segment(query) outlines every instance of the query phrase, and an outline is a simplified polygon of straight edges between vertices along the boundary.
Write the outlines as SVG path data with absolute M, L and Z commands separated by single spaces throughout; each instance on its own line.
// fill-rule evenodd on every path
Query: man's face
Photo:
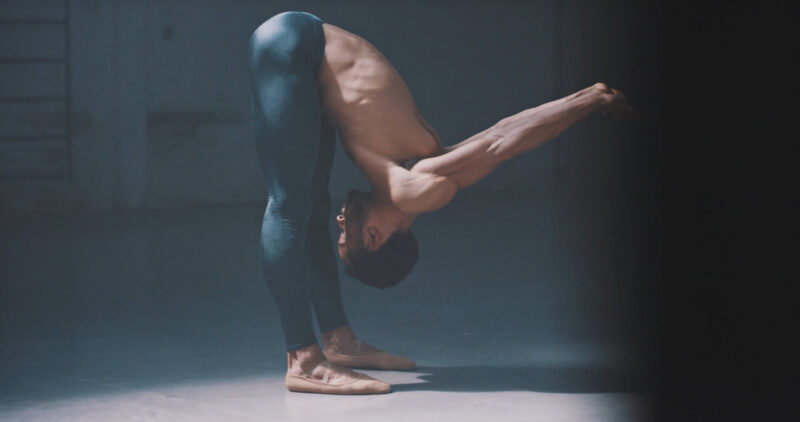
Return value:
M 340 214 L 336 218 L 339 227 L 342 232 L 339 237 L 338 246 L 339 254 L 343 261 L 345 261 L 348 251 L 357 249 L 363 246 L 363 228 L 366 221 L 369 208 L 369 194 L 355 190 L 348 191 L 348 193 Z

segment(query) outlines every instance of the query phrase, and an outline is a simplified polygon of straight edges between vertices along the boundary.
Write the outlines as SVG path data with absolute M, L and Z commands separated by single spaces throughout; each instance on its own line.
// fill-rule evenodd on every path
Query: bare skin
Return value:
M 341 28 L 325 23 L 323 27 L 326 39 L 325 51 L 319 74 L 324 113 L 339 132 L 343 147 L 351 159 L 364 173 L 373 189 L 368 195 L 369 211 L 360 233 L 367 248 L 376 249 L 395 231 L 409 229 L 419 214 L 437 210 L 449 203 L 458 192 L 487 176 L 500 164 L 516 156 L 535 149 L 587 116 L 597 111 L 614 119 L 626 119 L 636 114 L 622 93 L 602 83 L 597 83 L 565 97 L 525 110 L 501 120 L 485 130 L 451 146 L 444 146 L 438 135 L 420 114 L 403 79 L 387 59 L 366 40 Z M 319 346 L 313 345 L 289 353 L 289 372 L 301 371 L 307 375 L 323 377 L 314 373 L 315 366 L 326 360 Z M 322 334 L 324 344 L 348 345 L 357 339 L 348 325 Z M 345 229 L 347 223 L 343 207 L 336 220 L 342 231 L 338 243 L 340 257 L 345 261 L 349 245 Z M 335 365 L 335 376 L 343 378 L 356 377 L 351 370 Z M 419 160 L 407 170 L 400 163 L 410 159 Z M 360 354 L 376 350 L 366 345 Z

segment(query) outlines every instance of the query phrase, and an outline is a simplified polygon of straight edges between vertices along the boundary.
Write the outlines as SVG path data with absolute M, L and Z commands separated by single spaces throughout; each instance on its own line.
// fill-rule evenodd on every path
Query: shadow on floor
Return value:
M 623 371 L 603 369 L 556 367 L 509 367 L 487 366 L 455 366 L 453 367 L 418 367 L 416 371 L 423 373 L 417 378 L 425 382 L 393 385 L 393 391 L 461 391 L 465 392 L 512 391 L 529 391 L 563 393 L 639 392 L 652 391 L 653 375 Z

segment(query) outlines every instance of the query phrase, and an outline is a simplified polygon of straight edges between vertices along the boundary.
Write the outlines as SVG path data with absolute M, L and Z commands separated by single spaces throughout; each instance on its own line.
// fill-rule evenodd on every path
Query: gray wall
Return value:
M 265 196 L 252 141 L 245 54 L 248 36 L 261 21 L 283 10 L 304 10 L 365 37 L 378 47 L 403 75 L 423 115 L 437 129 L 446 144 L 453 144 L 513 113 L 565 95 L 601 80 L 623 90 L 643 113 L 643 120 L 631 123 L 612 122 L 596 116 L 571 129 L 559 139 L 526 156 L 516 158 L 474 187 L 472 191 L 572 191 L 578 198 L 587 192 L 613 197 L 647 194 L 657 181 L 661 76 L 659 9 L 633 0 L 579 1 L 412 1 L 382 2 L 169 0 L 165 1 L 39 0 L 30 2 L 5 2 L 0 6 L 2 58 L 51 57 L 51 62 L 0 62 L 1 96 L 68 95 L 68 109 L 63 103 L 3 101 L 0 123 L 0 214 L 7 215 L 263 201 Z M 353 187 L 366 188 L 366 181 L 338 148 L 330 192 L 337 198 Z M 60 20 L 65 23 L 15 23 L 8 20 Z M 66 55 L 66 66 L 55 59 Z M 49 137 L 18 139 L 21 135 Z

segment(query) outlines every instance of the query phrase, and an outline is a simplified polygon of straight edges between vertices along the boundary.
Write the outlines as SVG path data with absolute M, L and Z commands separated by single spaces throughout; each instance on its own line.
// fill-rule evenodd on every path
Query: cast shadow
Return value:
M 463 392 L 519 391 L 528 391 L 562 393 L 642 392 L 653 391 L 654 375 L 640 372 L 593 368 L 550 367 L 474 366 L 455 366 L 453 367 L 418 367 L 415 372 L 423 373 L 417 378 L 425 382 L 401 384 L 393 384 L 393 391 L 440 391 Z

